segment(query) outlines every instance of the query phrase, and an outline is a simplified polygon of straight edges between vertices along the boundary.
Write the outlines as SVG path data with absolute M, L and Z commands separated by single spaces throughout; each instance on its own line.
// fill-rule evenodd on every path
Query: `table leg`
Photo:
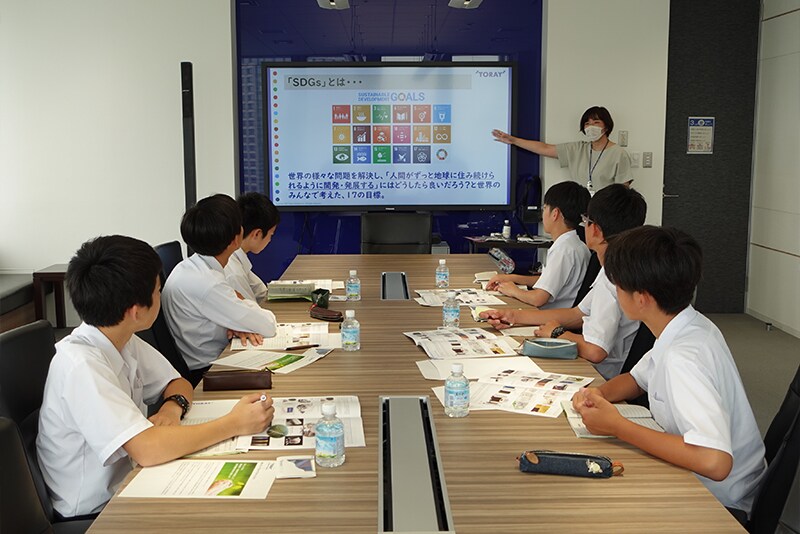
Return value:
M 34 299 L 35 315 L 36 320 L 45 319 L 45 297 L 44 290 L 41 279 L 35 276 L 34 275 L 33 280 Z
M 65 298 L 64 289 L 64 281 L 58 281 L 54 283 L 55 306 L 56 310 L 56 322 L 57 328 L 66 328 Z

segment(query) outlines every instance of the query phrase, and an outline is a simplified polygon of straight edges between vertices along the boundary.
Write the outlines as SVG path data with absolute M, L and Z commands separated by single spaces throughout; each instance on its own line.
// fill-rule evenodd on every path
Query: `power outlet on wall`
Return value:
M 628 131 L 619 131 L 618 138 L 618 144 L 623 147 L 627 147 L 628 145 Z
M 644 152 L 643 154 L 642 167 L 645 168 L 652 168 L 653 164 L 653 152 Z
M 629 152 L 629 154 L 631 161 L 631 167 L 634 168 L 639 168 L 641 165 L 641 158 L 642 154 L 639 152 Z

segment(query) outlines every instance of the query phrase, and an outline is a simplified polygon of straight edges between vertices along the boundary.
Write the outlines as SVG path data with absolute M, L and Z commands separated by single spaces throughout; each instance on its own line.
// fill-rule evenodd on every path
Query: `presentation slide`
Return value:
M 511 154 L 509 146 L 493 141 L 490 132 L 495 128 L 510 131 L 512 116 L 512 68 L 508 64 L 433 66 L 285 66 L 265 64 L 265 139 L 270 197 L 279 208 L 328 209 L 410 207 L 476 208 L 508 206 L 511 192 Z

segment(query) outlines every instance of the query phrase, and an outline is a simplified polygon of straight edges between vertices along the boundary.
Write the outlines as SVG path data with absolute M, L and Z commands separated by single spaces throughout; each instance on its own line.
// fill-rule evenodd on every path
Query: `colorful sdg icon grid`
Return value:
M 337 164 L 430 164 L 432 157 L 445 161 L 448 155 L 445 145 L 451 144 L 451 104 L 376 104 L 352 105 L 332 105 L 332 163 Z

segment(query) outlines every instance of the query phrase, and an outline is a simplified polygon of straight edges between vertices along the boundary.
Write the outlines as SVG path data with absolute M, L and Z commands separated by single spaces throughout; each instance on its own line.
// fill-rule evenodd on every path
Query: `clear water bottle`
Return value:
M 502 235 L 503 239 L 509 240 L 511 237 L 511 227 L 509 221 L 510 220 L 504 220 L 504 224 L 502 228 Z
M 445 414 L 455 418 L 468 416 L 469 411 L 469 404 L 470 400 L 469 387 L 469 381 L 463 374 L 463 364 L 459 363 L 453 363 L 451 369 L 451 375 L 445 380 Z
M 356 351 L 360 350 L 360 323 L 355 318 L 355 310 L 345 310 L 345 319 L 342 324 L 341 329 L 342 347 L 344 351 Z
M 446 264 L 446 259 L 440 259 L 439 264 L 435 272 L 435 280 L 437 288 L 449 288 L 449 269 Z
M 456 299 L 454 291 L 448 291 L 446 299 L 443 304 L 443 326 L 448 327 L 458 327 L 460 324 L 460 310 L 459 303 Z
M 344 433 L 344 427 L 342 421 L 336 417 L 336 410 L 334 402 L 325 402 L 322 406 L 323 419 L 317 422 L 315 429 L 315 438 L 316 444 L 315 457 L 317 465 L 324 467 L 337 467 L 342 465 L 345 460 Z
M 361 285 L 360 280 L 357 275 L 357 270 L 350 270 L 349 277 L 346 282 L 346 299 L 349 301 L 357 301 L 361 300 Z

